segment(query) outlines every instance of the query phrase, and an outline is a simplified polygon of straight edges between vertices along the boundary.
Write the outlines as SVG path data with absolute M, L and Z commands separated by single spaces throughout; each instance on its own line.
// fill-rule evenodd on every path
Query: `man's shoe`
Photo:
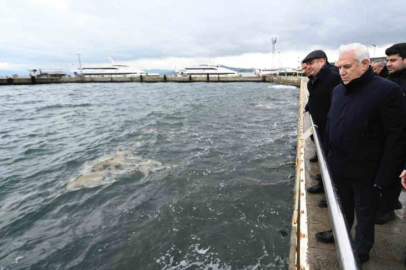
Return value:
M 316 175 L 315 180 L 317 181 L 322 182 L 322 178 L 321 174 L 317 174 L 319 175 Z
M 319 183 L 314 186 L 308 188 L 307 191 L 312 194 L 324 193 L 324 190 L 323 185 L 322 185 Z
M 327 201 L 326 202 L 326 198 L 325 196 L 318 202 L 318 206 L 321 208 L 328 208 Z
M 375 223 L 375 224 L 382 225 L 387 223 L 397 218 L 393 210 L 392 211 L 386 212 L 378 212 L 377 217 Z
M 397 210 L 404 208 L 403 207 L 403 206 L 399 200 L 398 199 L 394 206 L 394 209 Z
M 309 159 L 310 162 L 318 162 L 318 158 L 316 153 L 315 156 Z
M 324 243 L 334 243 L 334 236 L 332 230 L 328 231 L 315 233 L 317 234 L 315 235 L 317 240 Z
M 358 256 L 361 264 L 365 263 L 365 262 L 369 261 L 370 257 L 370 255 L 368 254 L 362 254 Z

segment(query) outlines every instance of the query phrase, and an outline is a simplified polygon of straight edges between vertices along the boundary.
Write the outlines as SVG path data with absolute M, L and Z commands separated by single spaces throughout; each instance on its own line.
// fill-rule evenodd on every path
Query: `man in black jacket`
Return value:
M 384 60 L 375 60 L 371 65 L 376 75 L 377 75 L 383 78 L 388 78 L 389 74 L 389 72 L 386 66 L 386 61 Z
M 406 106 L 401 88 L 394 83 L 375 75 L 369 64 L 369 53 L 367 47 L 361 44 L 356 43 L 340 47 L 338 65 L 343 83 L 339 85 L 334 89 L 332 101 L 327 123 L 324 144 L 327 154 L 327 161 L 341 204 L 348 226 L 350 230 L 354 222 L 354 207 L 357 218 L 356 234 L 354 241 L 354 249 L 358 254 L 361 263 L 369 261 L 369 253 L 374 243 L 374 231 L 376 211 L 379 198 L 379 189 L 384 188 L 390 185 L 390 181 L 403 165 L 403 143 L 406 121 Z M 322 232 L 317 234 L 326 239 L 334 238 L 330 232 Z
M 329 63 L 325 52 L 320 50 L 316 50 L 307 55 L 302 62 L 302 64 L 306 64 L 306 75 L 310 78 L 307 85 L 309 92 L 309 99 L 308 103 L 305 107 L 305 112 L 309 111 L 313 119 L 314 124 L 318 126 L 318 133 L 320 136 L 321 142 L 323 141 L 327 117 L 330 107 L 333 88 L 341 82 L 339 75 Z M 321 180 L 321 175 L 317 175 L 316 180 L 320 181 L 317 185 L 308 188 L 308 192 L 313 193 L 323 193 L 323 184 Z M 325 199 L 319 202 L 319 206 L 326 207 Z M 316 157 L 309 160 L 313 162 L 317 161 Z
M 396 44 L 387 49 L 385 52 L 387 56 L 388 63 L 387 63 L 389 74 L 389 79 L 399 85 L 403 90 L 406 94 L 406 43 L 399 43 L 401 44 Z M 386 188 L 387 189 L 382 190 L 382 194 L 380 202 L 380 207 L 377 216 L 376 220 L 376 224 L 385 224 L 390 221 L 396 218 L 394 211 L 396 209 L 400 209 L 403 207 L 399 201 L 399 197 L 401 192 L 401 185 L 397 176 L 392 181 L 391 185 Z

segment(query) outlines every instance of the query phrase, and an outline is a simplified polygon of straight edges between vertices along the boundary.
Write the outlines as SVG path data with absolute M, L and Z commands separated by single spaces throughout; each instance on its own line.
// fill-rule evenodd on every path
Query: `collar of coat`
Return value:
M 330 67 L 326 64 L 322 66 L 322 67 L 316 76 L 309 76 L 309 78 L 313 83 L 317 81 L 318 80 L 324 81 L 330 72 L 331 71 Z
M 380 77 L 387 78 L 387 77 L 389 73 L 388 68 L 387 70 L 386 64 L 379 74 Z
M 353 80 L 349 83 L 345 85 L 344 85 L 347 91 L 356 91 L 357 89 L 365 84 L 372 79 L 375 75 L 373 70 L 371 66 L 370 65 L 366 72 L 358 78 Z
M 389 74 L 389 78 L 394 79 L 402 78 L 406 78 L 406 67 L 405 69 Z

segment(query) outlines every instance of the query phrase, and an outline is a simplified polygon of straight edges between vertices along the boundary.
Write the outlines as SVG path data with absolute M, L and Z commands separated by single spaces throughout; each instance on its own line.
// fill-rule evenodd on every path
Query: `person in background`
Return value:
M 357 221 L 353 246 L 361 263 L 368 261 L 370 257 L 369 253 L 374 243 L 374 233 L 376 212 L 379 200 L 380 190 L 390 185 L 390 181 L 403 165 L 403 152 L 406 118 L 406 107 L 402 90 L 397 84 L 375 75 L 370 64 L 369 52 L 366 46 L 358 43 L 340 46 L 338 66 L 343 84 L 338 85 L 334 90 L 325 132 L 324 145 L 330 170 L 340 201 L 349 230 L 353 226 L 355 209 Z M 316 238 L 323 242 L 334 242 L 334 237 L 331 231 L 317 233 Z
M 376 75 L 377 75 L 383 78 L 388 78 L 388 70 L 386 66 L 386 61 L 382 59 L 383 60 L 378 60 L 374 61 L 371 65 Z
M 387 49 L 386 49 L 385 53 L 387 56 L 387 65 L 389 73 L 389 79 L 399 85 L 402 89 L 405 94 L 406 92 L 406 43 L 398 43 L 400 44 L 395 44 Z M 403 208 L 401 202 L 400 204 L 399 198 L 401 191 L 401 184 L 399 183 L 399 179 L 395 177 L 392 182 L 391 186 L 386 189 L 382 190 L 382 193 L 380 202 L 380 206 L 376 220 L 376 224 L 385 224 L 395 219 L 396 217 L 394 210 Z
M 302 64 L 307 64 L 306 73 L 309 78 L 309 81 L 307 85 L 309 92 L 309 99 L 305 108 L 305 112 L 309 111 L 313 119 L 314 123 L 318 128 L 317 130 L 322 144 L 323 141 L 327 117 L 330 107 L 332 94 L 334 87 L 338 85 L 341 81 L 338 73 L 334 71 L 334 69 L 328 62 L 327 56 L 323 50 L 317 50 L 310 53 L 303 59 Z M 308 193 L 322 193 L 324 192 L 322 179 L 320 173 L 315 179 L 320 182 L 314 186 L 307 189 Z M 317 204 L 321 207 L 327 207 L 327 203 L 325 197 Z M 310 162 L 318 162 L 317 155 L 310 159 Z
M 307 64 L 306 63 L 302 63 L 301 65 L 301 69 L 306 76 L 307 77 L 309 77 L 307 66 Z

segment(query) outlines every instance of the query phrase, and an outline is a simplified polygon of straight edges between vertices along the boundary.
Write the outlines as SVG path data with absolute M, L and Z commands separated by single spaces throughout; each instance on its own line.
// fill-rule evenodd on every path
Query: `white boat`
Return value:
M 275 76 L 287 76 L 298 75 L 296 74 L 300 71 L 290 68 L 279 68 L 275 69 L 260 69 L 256 70 L 256 73 L 262 76 L 272 75 Z
M 188 75 L 197 76 L 205 76 L 209 75 L 226 76 L 239 76 L 238 72 L 225 68 L 220 65 L 198 65 L 194 66 L 186 67 L 183 69 L 177 70 L 178 74 L 178 76 L 190 76 Z
M 72 71 L 73 72 L 75 76 L 94 77 L 129 77 L 133 76 L 148 75 L 145 71 L 132 68 L 130 66 L 119 64 L 112 64 L 110 65 L 90 66 L 86 66 L 80 69 Z

